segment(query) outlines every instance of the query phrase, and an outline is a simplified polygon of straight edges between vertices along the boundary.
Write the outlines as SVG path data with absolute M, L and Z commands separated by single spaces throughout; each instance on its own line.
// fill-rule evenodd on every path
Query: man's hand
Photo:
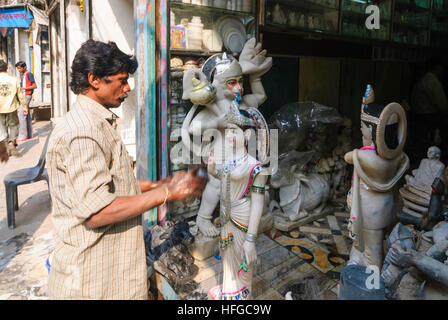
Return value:
M 155 181 L 143 180 L 138 180 L 142 194 L 144 192 L 150 191 L 159 187 L 168 184 L 170 180 L 171 182 L 172 177 L 169 177 L 162 180 Z
M 7 162 L 9 158 L 7 150 L 6 142 L 5 141 L 1 141 L 0 144 L 0 161 L 3 162 Z
M 23 110 L 23 113 L 25 116 L 28 115 L 28 110 Z
M 166 185 L 171 196 L 172 200 L 182 200 L 191 196 L 200 196 L 203 192 L 207 181 L 206 178 L 196 176 L 199 169 L 205 167 L 204 165 L 200 165 L 191 170 L 187 171 L 179 171 L 174 174 Z

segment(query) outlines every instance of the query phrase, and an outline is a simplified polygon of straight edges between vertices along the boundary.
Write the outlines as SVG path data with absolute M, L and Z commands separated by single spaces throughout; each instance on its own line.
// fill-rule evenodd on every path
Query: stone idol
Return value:
M 204 191 L 196 222 L 197 232 L 192 255 L 200 261 L 216 254 L 219 243 L 224 267 L 223 284 L 210 291 L 210 298 L 215 299 L 249 299 L 252 293 L 251 288 L 253 264 L 256 258 L 255 244 L 260 222 L 273 220 L 263 218 L 268 212 L 265 203 L 265 190 L 266 174 L 260 174 L 264 165 L 268 164 L 269 138 L 268 127 L 265 120 L 257 109 L 267 98 L 260 78 L 272 67 L 272 58 L 266 58 L 266 52 L 254 38 L 246 42 L 238 60 L 226 53 L 215 54 L 205 62 L 200 70 L 188 70 L 183 76 L 183 99 L 190 99 L 193 104 L 183 123 L 182 141 L 187 149 L 192 151 L 201 150 L 200 154 L 194 153 L 208 163 L 209 180 Z M 247 76 L 250 85 L 251 93 L 245 94 L 243 84 L 243 76 Z M 219 202 L 220 217 L 217 224 L 212 221 L 214 211 Z M 249 150 L 249 141 L 256 137 L 255 150 Z M 212 129 L 219 133 L 211 137 L 205 135 Z M 201 137 L 199 145 L 196 137 Z M 206 107 L 199 111 L 198 106 Z
M 383 262 L 383 241 L 385 237 L 385 231 L 393 222 L 395 211 L 392 189 L 409 167 L 409 157 L 402 151 L 406 140 L 407 126 L 405 111 L 399 103 L 391 103 L 386 106 L 382 106 L 374 102 L 374 92 L 372 87 L 368 84 L 363 100 L 361 110 L 361 127 L 363 147 L 349 152 L 345 156 L 345 160 L 354 166 L 353 179 L 353 185 L 347 197 L 347 204 L 350 209 L 350 233 L 354 241 L 348 264 L 354 264 L 364 266 L 376 266 L 380 269 Z

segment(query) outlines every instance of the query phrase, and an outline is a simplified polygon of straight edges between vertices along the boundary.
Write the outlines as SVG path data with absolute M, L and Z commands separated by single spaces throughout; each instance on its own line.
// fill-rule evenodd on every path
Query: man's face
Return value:
M 121 72 L 116 74 L 100 79 L 96 93 L 97 97 L 102 101 L 101 104 L 107 108 L 116 108 L 120 106 L 122 102 L 126 99 L 128 95 L 127 93 L 131 90 L 128 82 L 129 74 L 126 72 Z
M 16 67 L 19 72 L 20 73 L 24 73 L 26 71 L 26 67 L 22 67 L 18 66 L 19 67 Z

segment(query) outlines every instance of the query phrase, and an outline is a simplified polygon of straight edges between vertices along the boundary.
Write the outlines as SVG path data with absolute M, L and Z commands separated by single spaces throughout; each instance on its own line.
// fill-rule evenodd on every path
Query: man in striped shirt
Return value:
M 56 232 L 56 247 L 52 259 L 49 280 L 49 296 L 54 299 L 146 299 L 148 294 L 145 252 L 141 214 L 168 201 L 184 199 L 192 195 L 201 195 L 205 185 L 204 179 L 196 176 L 197 169 L 187 172 L 183 171 L 162 181 L 139 181 L 134 177 L 132 163 L 118 132 L 114 129 L 116 116 L 108 109 L 120 106 L 130 90 L 127 79 L 137 68 L 137 61 L 119 50 L 115 44 L 89 40 L 77 51 L 72 64 L 70 88 L 78 96 L 68 113 L 57 124 L 50 138 L 47 155 L 47 163 L 52 201 L 52 219 Z

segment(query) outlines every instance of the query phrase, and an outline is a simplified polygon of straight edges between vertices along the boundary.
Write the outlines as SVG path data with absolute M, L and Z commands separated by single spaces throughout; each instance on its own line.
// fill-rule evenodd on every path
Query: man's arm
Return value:
M 37 88 L 37 85 L 34 78 L 34 76 L 31 72 L 29 73 L 28 74 L 28 80 L 30 81 L 31 85 L 32 86 L 22 88 L 22 90 L 32 90 Z
M 7 150 L 7 139 L 8 135 L 6 131 L 4 126 L 0 125 L 0 162 L 7 162 L 9 158 Z
M 166 192 L 164 188 L 157 188 L 139 195 L 118 197 L 113 200 L 110 204 L 95 214 L 94 214 L 85 220 L 86 225 L 91 229 L 123 221 L 138 216 L 147 211 L 163 203 L 165 198 L 169 201 L 173 200 L 173 196 Z
M 27 104 L 21 87 L 19 81 L 17 81 L 17 90 L 16 94 L 19 102 L 22 106 L 24 110 L 24 112 L 28 112 Z
M 2 140 L 4 141 L 0 141 L 0 162 L 7 162 L 9 158 L 7 150 L 6 141 L 7 140 Z
M 156 181 L 142 180 L 138 180 L 139 185 L 142 193 L 155 189 L 163 185 L 168 183 L 171 179 L 171 177 L 168 177 L 168 178 L 161 180 Z
M 206 180 L 195 175 L 199 167 L 188 172 L 182 171 L 176 173 L 173 177 L 169 177 L 169 182 L 165 183 L 158 187 L 152 190 L 139 195 L 131 196 L 117 197 L 107 206 L 98 212 L 89 217 L 85 222 L 89 228 L 95 228 L 123 221 L 138 216 L 147 211 L 168 201 L 178 200 L 182 200 L 190 196 L 200 196 L 205 188 Z
M 195 176 L 197 169 L 188 172 L 182 171 L 177 173 L 169 180 L 170 182 L 152 190 L 139 195 L 125 196 L 117 196 L 112 192 L 113 186 L 113 180 L 107 164 L 107 146 L 104 142 L 104 136 L 99 128 L 86 128 L 85 130 L 81 130 L 74 136 L 58 144 L 67 148 L 66 164 L 68 184 L 74 192 L 76 206 L 72 213 L 90 228 L 95 228 L 123 221 L 139 215 L 161 204 L 165 201 L 180 200 L 192 195 L 200 195 L 205 185 L 205 179 Z M 150 185 L 143 185 L 144 190 Z

